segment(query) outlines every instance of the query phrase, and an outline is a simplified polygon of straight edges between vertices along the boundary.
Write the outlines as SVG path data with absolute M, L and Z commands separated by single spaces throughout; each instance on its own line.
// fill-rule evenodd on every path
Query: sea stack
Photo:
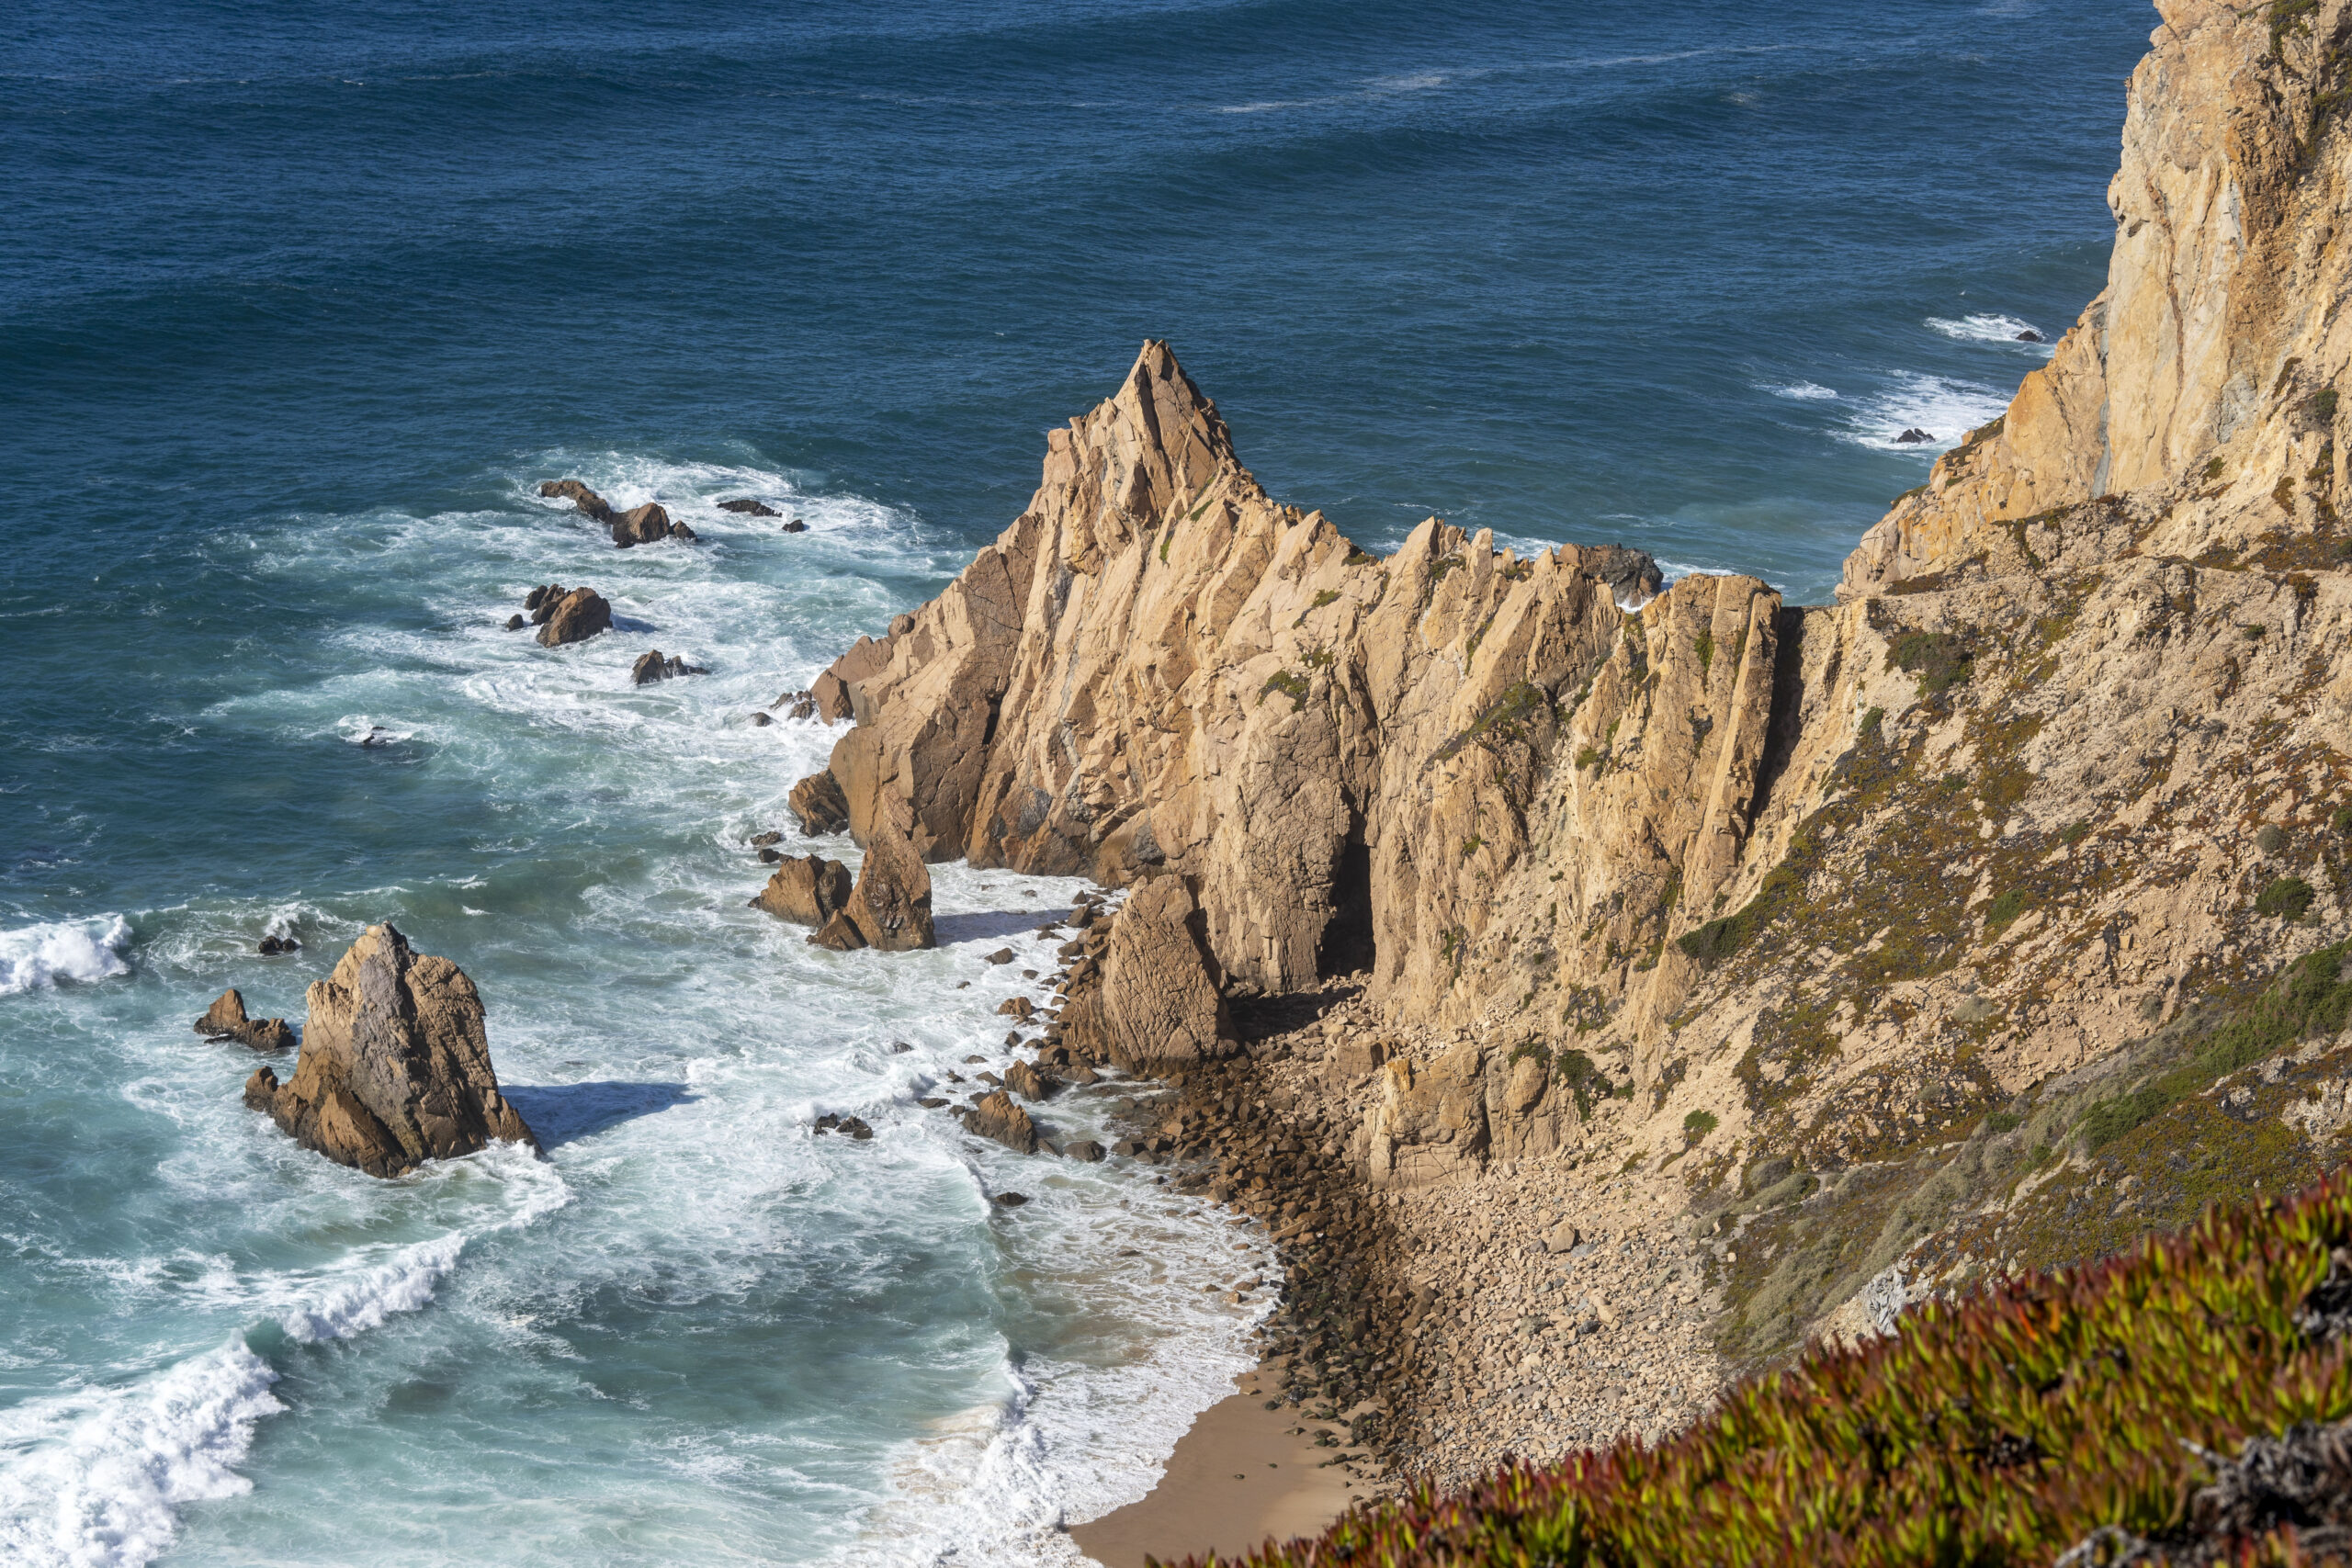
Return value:
M 500 1091 L 486 1043 L 483 1006 L 471 981 L 447 958 L 415 953 L 397 929 L 383 923 L 367 928 L 326 979 L 311 985 L 300 1053 L 291 1079 L 282 1084 L 268 1067 L 254 1073 L 244 1089 L 247 1104 L 267 1111 L 288 1134 L 333 1160 L 382 1178 L 401 1175 L 428 1158 L 447 1158 L 478 1152 L 492 1141 L 522 1143 L 537 1151 L 537 1137 Z

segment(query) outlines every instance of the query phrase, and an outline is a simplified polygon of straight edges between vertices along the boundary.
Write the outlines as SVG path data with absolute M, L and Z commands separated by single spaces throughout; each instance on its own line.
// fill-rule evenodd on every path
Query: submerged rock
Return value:
M 504 629 L 511 631 L 525 629 L 529 623 L 524 615 L 518 613 L 511 615 L 504 625 Z
M 759 517 L 779 517 L 779 513 L 755 499 L 748 498 L 736 498 L 717 502 L 719 510 L 736 513 Z
M 1905 445 L 1930 444 L 1935 438 L 1931 434 L 1917 427 L 1911 427 L 1905 429 L 1894 438 L 1895 444 Z
M 211 1039 L 232 1039 L 257 1049 L 284 1049 L 297 1043 L 292 1029 L 281 1019 L 249 1020 L 240 992 L 232 988 L 225 991 L 194 1024 L 195 1031 Z
M 368 927 L 327 977 L 308 988 L 308 1015 L 294 1076 L 282 1085 L 266 1067 L 254 1075 L 244 1089 L 247 1104 L 266 1110 L 290 1136 L 335 1161 L 383 1178 L 401 1174 L 428 1158 L 447 1158 L 477 1152 L 494 1140 L 540 1146 L 526 1122 L 499 1091 L 487 1048 L 481 1000 L 469 979 L 449 959 L 415 953 L 397 929 L 386 924 Z
M 781 532 L 787 534 L 800 534 L 808 531 L 808 525 L 802 520 L 796 518 L 783 525 Z
M 261 955 L 274 955 L 289 954 L 300 950 L 301 944 L 298 938 L 288 936 L 266 935 L 259 942 L 257 951 Z
M 537 639 L 542 646 L 552 647 L 581 641 L 610 628 L 612 622 L 610 604 L 590 588 L 579 587 L 539 607 L 546 615 Z
M 2027 328 L 2015 334 L 2015 341 L 2032 344 L 2040 344 L 2047 341 L 2045 335 L 2033 328 Z

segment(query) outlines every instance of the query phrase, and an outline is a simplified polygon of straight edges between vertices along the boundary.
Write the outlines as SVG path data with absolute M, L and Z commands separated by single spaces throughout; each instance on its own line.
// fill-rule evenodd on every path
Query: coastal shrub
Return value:
M 2078 846 L 2090 833 L 2090 824 L 2085 820 L 2077 820 L 2065 827 L 2059 834 L 2061 840 L 2069 848 Z
M 2310 1034 L 2335 1032 L 2352 1014 L 2352 981 L 2339 976 L 2352 942 L 2341 942 L 2308 954 L 2290 966 L 2244 1013 L 2215 1028 L 2183 1064 L 2123 1094 L 2096 1102 L 2083 1116 L 2075 1128 L 2086 1149 L 2097 1150 L 2222 1077 L 2275 1055 Z
M 1985 927 L 1988 936 L 2010 924 L 2025 911 L 2029 902 L 2029 895 L 2025 890 L 2012 887 L 1997 895 L 1988 908 L 1985 918 Z
M 1653 1447 L 1632 1438 L 1544 1467 L 1515 1462 L 1452 1495 L 1429 1487 L 1350 1513 L 1319 1538 L 1265 1547 L 1239 1561 L 1261 1568 L 1504 1568 L 1731 1563 L 1772 1568 L 2112 1562 L 2135 1542 L 2178 1549 L 2135 1559 L 2199 1562 L 2188 1504 L 2247 1439 L 2352 1418 L 2352 1359 L 2341 1334 L 2352 1275 L 2330 1252 L 2352 1240 L 2352 1179 L 2342 1172 L 2295 1200 L 2210 1210 L 2189 1229 L 2096 1264 L 2017 1278 L 1959 1303 L 1930 1301 L 1905 1313 L 1899 1333 L 1843 1350 L 1815 1347 L 1792 1366 L 1749 1378 L 1688 1429 Z M 2296 1561 L 2288 1515 L 2277 1510 L 2251 1515 L 2247 1538 L 2221 1561 L 2283 1564 Z M 2101 1534 L 2116 1550 L 2067 1555 Z
M 1968 681 L 1973 674 L 1973 655 L 1961 639 L 1948 633 L 1912 632 L 1900 637 L 1888 650 L 1888 665 L 1919 676 L 1918 689 L 1921 696 L 1940 693 Z
M 1322 590 L 1315 595 L 1311 608 L 1319 609 L 1336 602 L 1341 596 L 1337 590 Z
M 1694 1110 L 1685 1116 L 1682 1125 L 1687 1143 L 1694 1145 L 1702 1141 L 1719 1125 L 1718 1119 L 1711 1112 L 1704 1110 Z
M 2257 913 L 2298 921 L 2307 913 L 2315 898 L 2315 892 L 2310 883 L 2300 877 L 2289 876 L 2272 880 L 2257 896 L 2255 907 Z
M 2310 401 L 2310 408 L 2313 417 L 2324 423 L 2334 421 L 2338 402 L 2337 389 L 2325 388 L 2313 394 Z
M 1343 562 L 1344 566 L 1351 568 L 1374 563 L 1378 558 L 1360 547 L 1351 547 L 1350 553 Z
M 2278 824 L 2266 824 L 2256 833 L 2256 845 L 2263 854 L 2276 854 L 2284 845 L 2287 838 L 2284 831 Z
M 2220 479 L 2224 470 L 2224 461 L 2221 457 L 2215 456 L 2209 460 L 2204 468 L 2204 476 L 2208 480 Z
M 1261 690 L 1259 700 L 1261 706 L 1270 695 L 1280 693 L 1293 699 L 1295 711 L 1303 710 L 1310 687 L 1306 678 L 1287 670 L 1278 671 L 1269 678 Z
M 1579 770 L 1596 767 L 1603 761 L 1603 754 L 1593 746 L 1588 745 L 1579 750 L 1575 759 L 1575 766 Z
M 1737 953 L 1761 931 L 1780 905 L 1804 897 L 1804 879 L 1784 863 L 1768 874 L 1756 897 L 1734 914 L 1714 919 L 1677 939 L 1677 945 L 1688 955 L 1709 966 Z
M 1865 712 L 1857 728 L 1858 739 L 1865 739 L 1877 733 L 1883 721 L 1885 710 L 1880 706 L 1873 706 Z
M 2257 624 L 2240 625 L 2239 631 L 2248 640 L 2259 640 L 2267 635 L 2267 627 Z
M 1694 648 L 1702 668 L 1702 676 L 1709 672 L 1714 649 L 1711 627 L 1702 627 L 1694 644 Z
M 2352 836 L 2352 806 L 2337 807 L 2331 817 L 2331 827 L 2338 835 Z

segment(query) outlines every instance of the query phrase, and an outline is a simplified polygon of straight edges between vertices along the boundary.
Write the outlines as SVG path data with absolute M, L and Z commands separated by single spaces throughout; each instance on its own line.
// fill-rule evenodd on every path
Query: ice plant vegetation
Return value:
M 2321 1429 L 2352 1416 L 2352 1174 L 2341 1171 L 2297 1199 L 2207 1213 L 2192 1229 L 2085 1267 L 2015 1279 L 1973 1299 L 1913 1307 L 1894 1335 L 1844 1349 L 1816 1346 L 1792 1365 L 1738 1385 L 1706 1417 L 1656 1449 L 1629 1441 L 1550 1467 L 1509 1466 L 1458 1495 L 1419 1494 L 1350 1515 L 1323 1536 L 1250 1555 L 1259 1568 L 1355 1568 L 1489 1564 L 1523 1568 L 1676 1568 L 1687 1564 L 2040 1564 L 2193 1562 L 2283 1563 L 2336 1559 L 2301 1553 L 2292 1506 L 2246 1506 L 2246 1442 L 2289 1434 L 2321 1450 L 2344 1447 Z

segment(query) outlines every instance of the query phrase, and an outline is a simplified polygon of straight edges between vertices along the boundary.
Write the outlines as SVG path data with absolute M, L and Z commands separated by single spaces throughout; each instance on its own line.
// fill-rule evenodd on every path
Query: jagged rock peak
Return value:
M 267 1067 L 255 1073 L 245 1087 L 247 1103 L 268 1112 L 293 1138 L 335 1161 L 380 1177 L 397 1176 L 428 1158 L 447 1158 L 477 1152 L 495 1139 L 539 1147 L 536 1135 L 499 1089 L 487 1048 L 482 1001 L 470 980 L 447 958 L 415 953 L 395 927 L 368 926 L 329 976 L 309 987 L 307 1018 L 294 1076 L 282 1086 Z

